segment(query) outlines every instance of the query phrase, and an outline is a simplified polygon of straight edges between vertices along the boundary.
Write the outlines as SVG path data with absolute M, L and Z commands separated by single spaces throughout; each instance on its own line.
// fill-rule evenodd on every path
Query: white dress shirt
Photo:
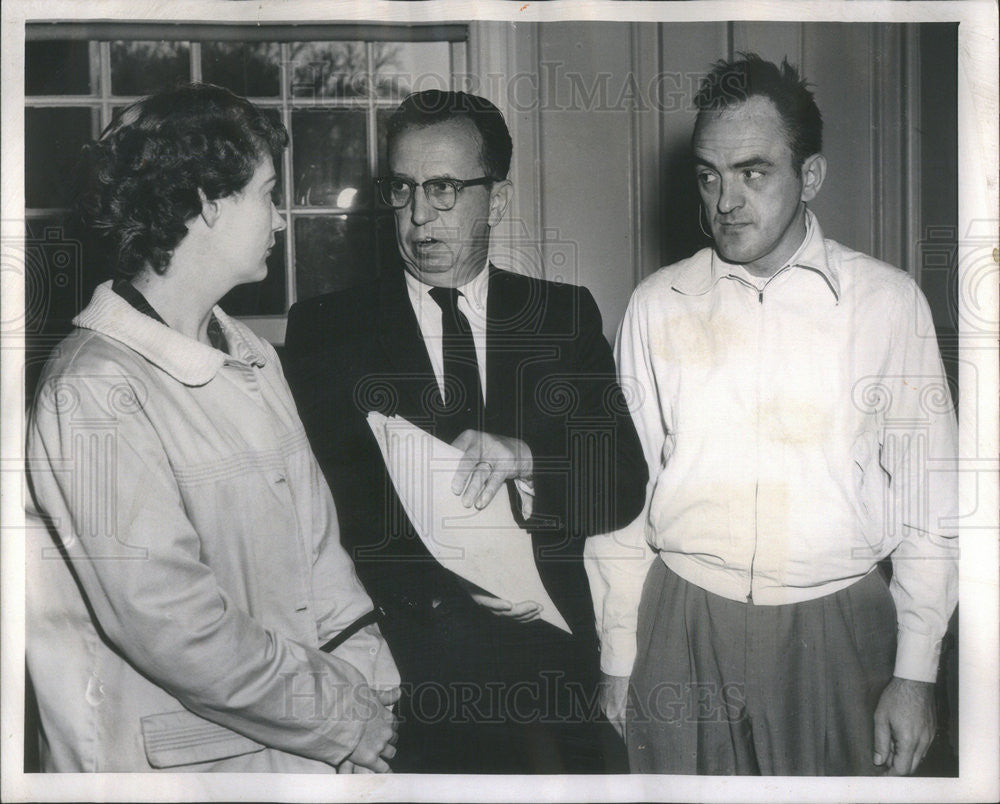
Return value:
M 429 293 L 433 286 L 424 283 L 408 272 L 404 272 L 408 293 L 441 393 L 445 394 L 444 373 L 442 309 Z M 488 392 L 486 382 L 486 325 L 489 270 L 485 267 L 467 284 L 457 288 L 460 294 L 457 301 L 458 308 L 467 318 L 473 336 L 484 404 Z
M 444 396 L 443 314 L 440 306 L 430 295 L 431 286 L 419 280 L 409 272 L 404 272 L 407 290 L 440 391 Z M 465 316 L 468 321 L 475 345 L 477 363 L 484 404 L 488 398 L 486 367 L 486 348 L 487 304 L 489 284 L 489 269 L 485 266 L 469 283 L 457 288 L 460 294 L 457 301 L 457 307 Z M 515 478 L 514 482 L 520 496 L 522 516 L 527 519 L 532 515 L 534 494 L 534 486 L 530 479 Z

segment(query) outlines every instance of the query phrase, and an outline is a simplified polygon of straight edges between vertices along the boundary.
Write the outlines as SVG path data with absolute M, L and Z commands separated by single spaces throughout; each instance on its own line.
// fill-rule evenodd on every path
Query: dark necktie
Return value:
M 444 386 L 445 391 L 442 409 L 436 419 L 438 437 L 451 443 L 464 429 L 482 429 L 482 393 L 474 340 L 468 320 L 458 308 L 457 301 L 460 294 L 456 288 L 434 287 L 428 292 L 442 310 L 442 333 Z

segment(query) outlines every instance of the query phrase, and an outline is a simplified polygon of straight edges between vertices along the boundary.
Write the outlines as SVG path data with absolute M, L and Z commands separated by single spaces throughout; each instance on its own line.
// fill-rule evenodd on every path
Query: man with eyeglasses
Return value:
M 404 679 L 396 771 L 526 773 L 605 772 L 627 769 L 619 743 L 596 707 L 598 661 L 593 609 L 581 555 L 586 537 L 627 525 L 641 510 L 647 473 L 593 298 L 587 290 L 501 270 L 488 263 L 490 233 L 506 213 L 513 187 L 507 176 L 513 147 L 502 113 L 487 100 L 461 92 L 426 91 L 406 97 L 388 123 L 388 174 L 378 181 L 380 200 L 394 209 L 399 264 L 367 284 L 297 303 L 290 309 L 286 342 L 288 373 L 309 438 L 334 493 L 344 542 L 371 597 L 387 613 L 381 626 Z M 371 409 L 403 417 L 464 452 L 451 489 L 472 512 L 501 493 L 532 538 L 536 565 L 547 591 L 572 630 L 572 636 L 541 619 L 537 602 L 499 599 L 466 584 L 430 557 L 401 506 L 365 418 Z

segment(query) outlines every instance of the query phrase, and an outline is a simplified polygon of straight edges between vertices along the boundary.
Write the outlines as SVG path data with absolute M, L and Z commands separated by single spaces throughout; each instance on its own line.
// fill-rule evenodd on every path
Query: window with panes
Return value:
M 268 277 L 261 283 L 239 287 L 222 300 L 224 309 L 243 318 L 261 334 L 278 343 L 283 340 L 284 316 L 292 302 L 368 280 L 394 257 L 392 212 L 377 200 L 373 180 L 385 170 L 385 121 L 409 91 L 452 88 L 454 74 L 464 71 L 467 31 L 464 25 L 408 26 L 279 26 L 71 24 L 28 24 L 25 59 L 25 183 L 28 250 L 40 248 L 39 261 L 45 271 L 54 272 L 52 253 L 64 245 L 63 262 L 79 261 L 83 276 L 73 275 L 62 281 L 71 295 L 79 284 L 88 289 L 110 274 L 109 266 L 91 265 L 76 243 L 65 244 L 63 225 L 71 202 L 71 174 L 82 145 L 95 137 L 131 102 L 162 87 L 190 79 L 222 85 L 247 98 L 286 125 L 291 142 L 279 165 L 275 201 L 287 224 L 270 256 Z M 58 276 L 36 277 L 50 295 L 60 293 Z

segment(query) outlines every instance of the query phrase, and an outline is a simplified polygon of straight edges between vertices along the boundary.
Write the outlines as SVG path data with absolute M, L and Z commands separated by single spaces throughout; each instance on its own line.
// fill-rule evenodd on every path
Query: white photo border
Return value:
M 960 573 L 960 775 L 956 778 L 748 778 L 627 776 L 343 776 L 260 774 L 23 774 L 24 646 L 24 564 L 23 387 L 23 333 L 8 324 L 21 318 L 24 302 L 23 275 L 16 271 L 9 248 L 24 239 L 24 147 L 24 52 L 25 22 L 37 20 L 114 20 L 247 22 L 338 21 L 389 23 L 482 20 L 534 23 L 564 19 L 662 21 L 790 20 L 858 22 L 958 22 L 959 227 L 960 307 L 974 307 L 977 319 L 994 328 L 997 322 L 998 141 L 997 4 L 991 0 L 960 0 L 956 2 L 662 2 L 466 2 L 431 0 L 423 3 L 307 0 L 231 2 L 224 0 L 163 0 L 140 3 L 128 0 L 82 3 L 69 0 L 9 1 L 2 8 L 3 139 L 2 158 L 2 316 L 0 455 L 0 570 L 2 574 L 0 697 L 2 771 L 0 798 L 6 801 L 168 801 L 243 800 L 300 801 L 513 801 L 820 801 L 976 801 L 1000 799 L 1000 711 L 997 512 L 998 508 L 998 350 L 995 336 L 982 347 L 982 332 L 972 349 L 965 315 L 960 317 L 961 358 L 978 371 L 978 389 L 960 377 L 960 398 L 978 400 L 961 406 L 961 455 L 971 456 L 960 487 L 963 510 L 974 512 L 963 519 Z M 983 266 L 982 243 L 991 243 L 992 261 Z

